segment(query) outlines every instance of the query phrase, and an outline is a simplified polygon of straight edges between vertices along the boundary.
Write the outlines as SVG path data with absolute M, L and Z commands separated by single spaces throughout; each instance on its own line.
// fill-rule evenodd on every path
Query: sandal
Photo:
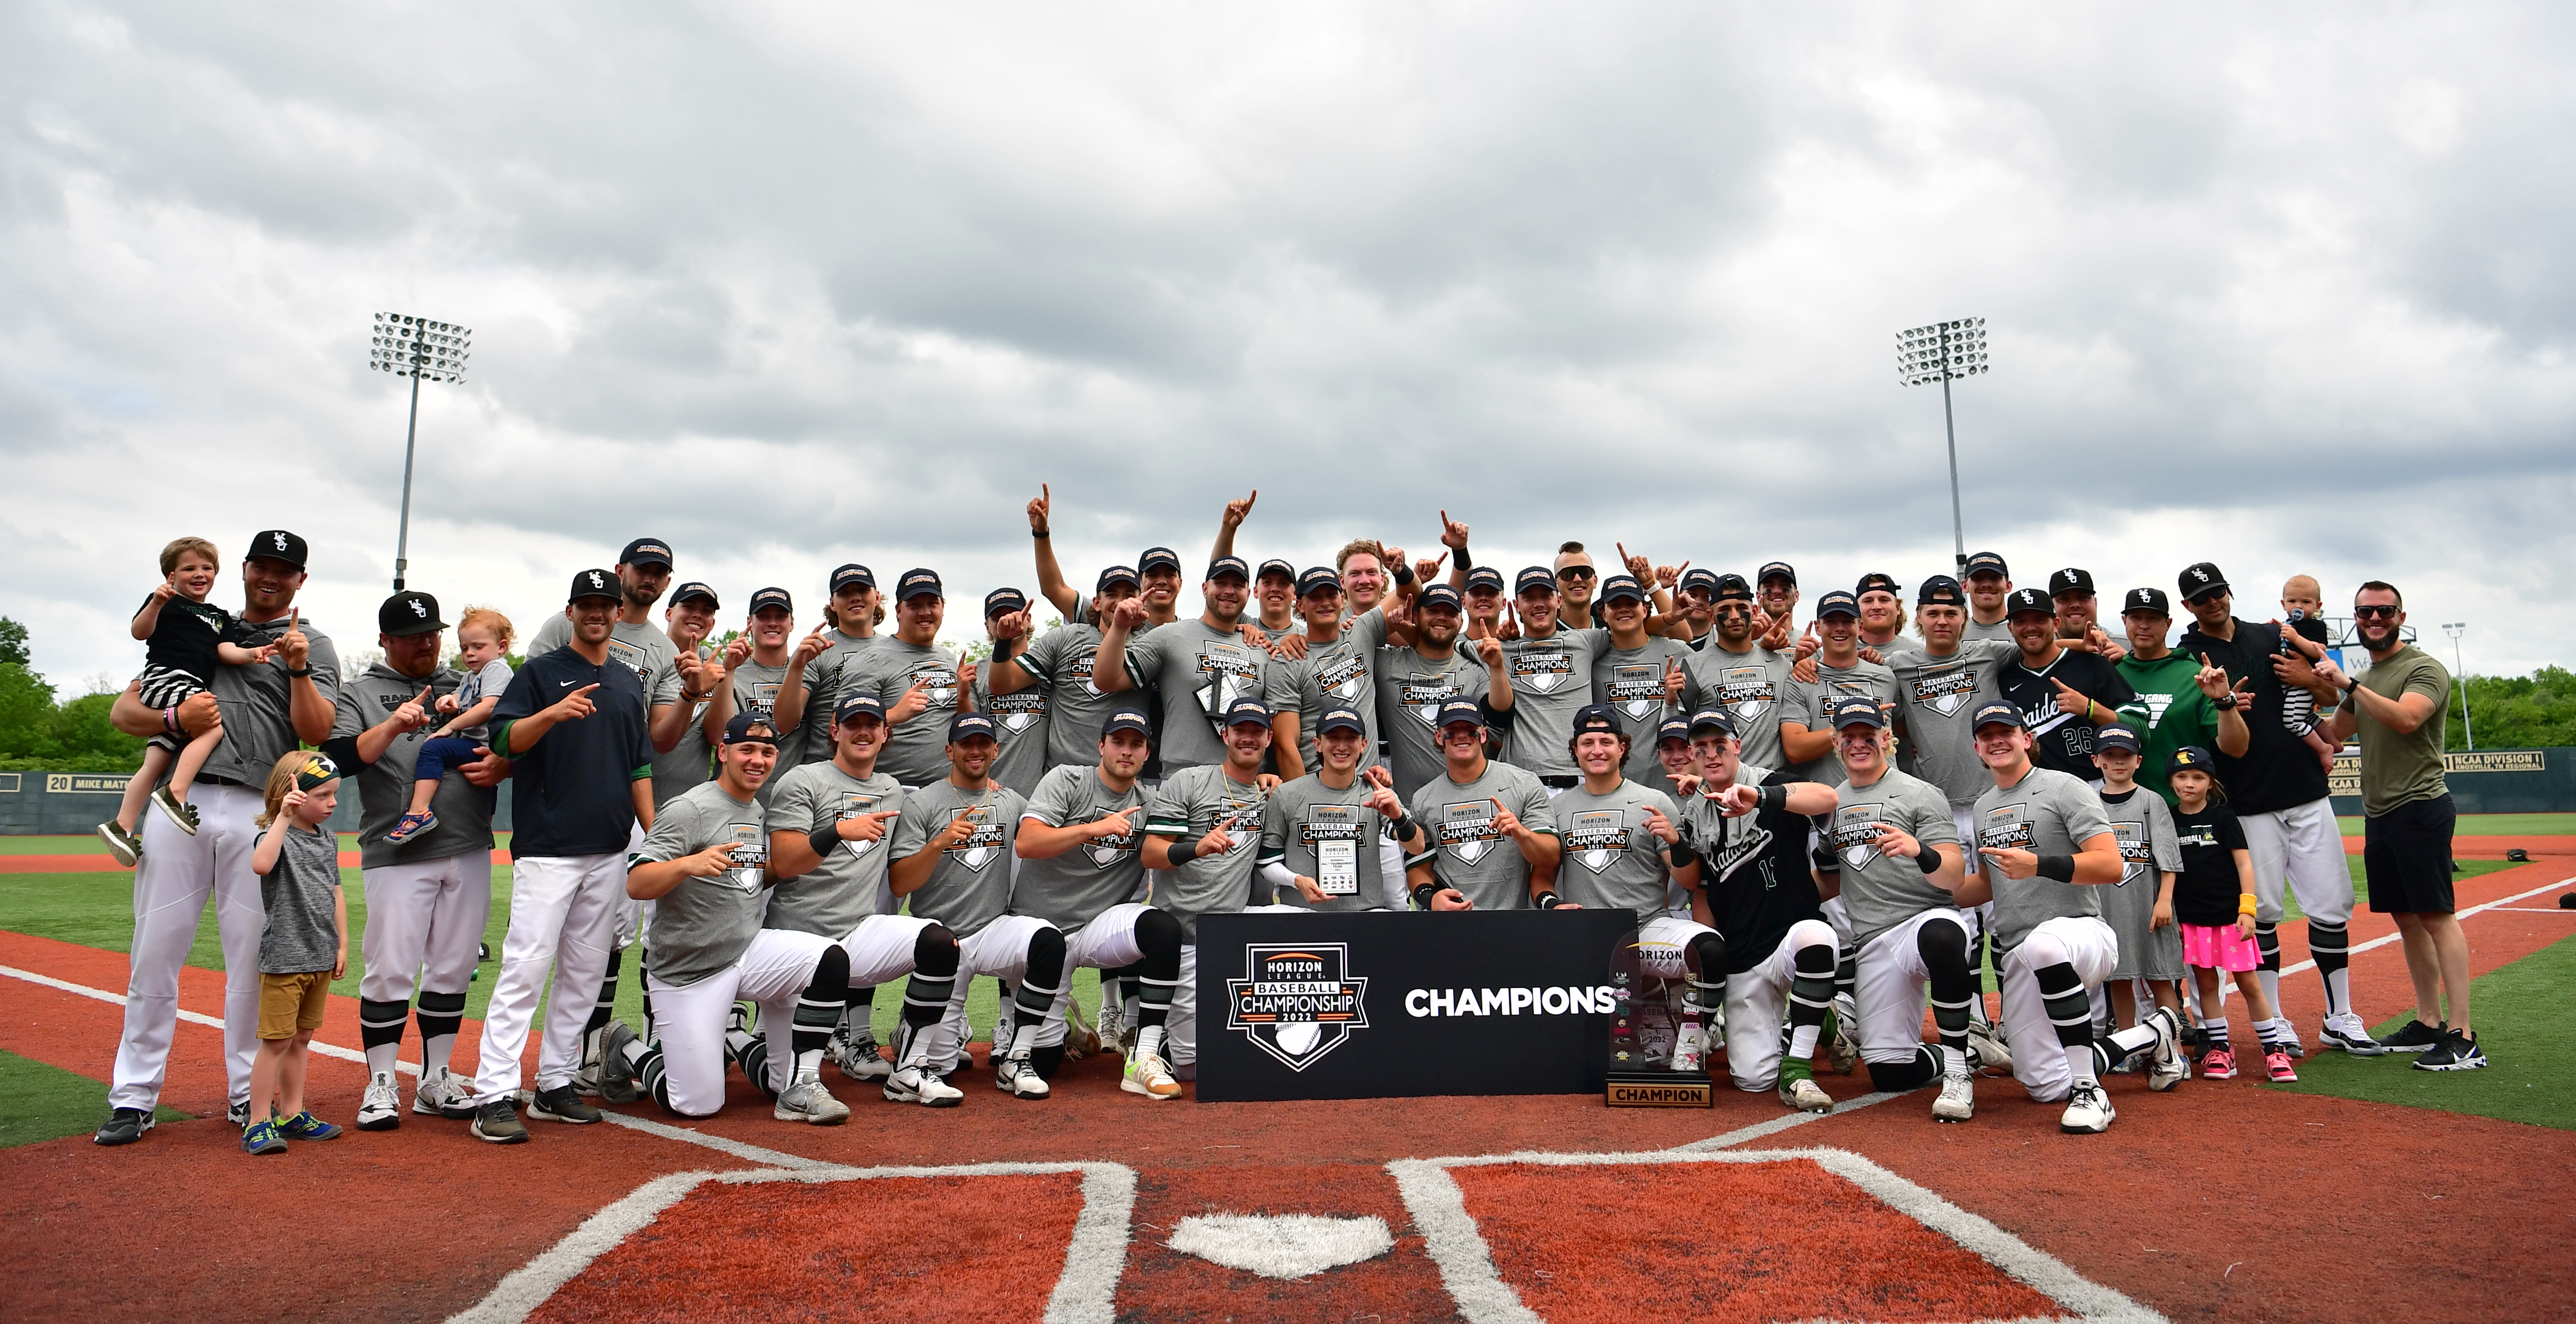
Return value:
M 438 821 L 434 812 L 425 809 L 406 813 L 387 834 L 386 841 L 399 844 L 435 826 Z

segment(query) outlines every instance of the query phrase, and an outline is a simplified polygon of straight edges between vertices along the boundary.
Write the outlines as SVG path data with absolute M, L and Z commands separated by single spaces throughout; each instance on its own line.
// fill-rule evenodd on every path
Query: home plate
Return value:
M 1172 1249 L 1228 1267 L 1279 1279 L 1295 1279 L 1386 1254 L 1393 1248 L 1393 1238 L 1385 1221 L 1375 1216 L 1348 1218 L 1302 1214 L 1282 1215 L 1217 1214 L 1185 1217 L 1178 1222 L 1167 1244 Z

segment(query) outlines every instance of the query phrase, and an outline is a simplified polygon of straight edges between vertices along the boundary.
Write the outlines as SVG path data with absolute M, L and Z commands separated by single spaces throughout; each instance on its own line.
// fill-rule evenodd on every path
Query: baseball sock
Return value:
M 418 994 L 414 1013 L 423 1042 L 423 1062 L 424 1076 L 450 1067 L 453 1046 L 460 1030 L 466 995 L 462 992 L 434 992 L 425 990 Z
M 656 1034 L 654 1013 L 649 977 L 649 948 L 639 948 L 638 974 L 639 978 L 640 1010 L 643 1023 L 642 1032 L 644 1037 L 651 1040 Z
M 2257 978 L 2265 993 L 2267 1001 L 2277 1015 L 2282 1004 L 2279 993 L 2281 959 L 2276 924 L 2258 919 L 2255 928 L 2255 935 L 2259 956 Z
M 872 1009 L 875 986 L 849 988 L 845 994 L 845 1010 L 837 1031 L 853 1043 L 873 1043 Z
M 800 993 L 792 1017 L 790 1036 L 795 1065 L 788 1084 L 811 1074 L 818 1074 L 823 1054 L 844 1007 L 843 993 L 848 984 L 848 952 L 836 943 L 824 950 L 808 986 Z
M 1927 969 L 1930 999 L 1939 1039 L 1944 1073 L 1961 1077 L 1969 1072 L 1967 1055 L 1970 1020 L 1969 1004 L 1976 1000 L 1976 979 L 1968 965 L 1967 938 L 1963 929 L 1956 924 L 1926 923 L 1917 929 L 1918 952 Z
M 1145 952 L 1139 966 L 1137 1055 L 1165 1056 L 1166 1024 L 1179 981 L 1180 958 L 1185 935 L 1178 920 L 1160 909 L 1149 909 L 1137 918 L 1136 929 L 1137 942 Z
M 2348 926 L 2327 924 L 2311 918 L 2308 937 L 2311 956 L 2323 980 L 2326 997 L 2326 1015 L 2330 1019 L 2349 1011 L 2348 972 Z
M 1912 1090 L 1942 1078 L 1946 1070 L 1947 1050 L 1936 1050 L 1932 1045 L 1919 1045 L 1914 1058 L 1896 1063 L 1865 1062 L 1874 1090 L 1884 1092 L 1900 1092 Z
M 2104 1039 L 2095 1039 L 2092 1048 L 2096 1075 L 2152 1046 L 2156 1037 L 2152 1027 L 2141 1025 L 2113 1032 Z
M 1711 932 L 1692 936 L 1687 948 L 1687 980 L 1684 992 L 1683 1019 L 1685 1024 L 1697 1026 L 1714 1019 L 1722 1011 L 1725 985 L 1724 968 L 1728 957 L 1722 937 Z
M 612 948 L 608 958 L 601 988 L 584 1032 L 584 1061 L 589 1060 L 596 1050 L 599 1036 L 613 1017 L 617 986 L 622 968 L 623 948 Z
M 624 1050 L 634 1077 L 644 1090 L 667 1112 L 677 1113 L 670 1103 L 663 1053 L 658 1044 L 649 1044 L 640 1039 L 627 1042 Z
M 954 935 L 942 925 L 933 924 L 923 929 L 915 941 L 915 969 L 906 982 L 900 1014 L 898 1068 L 917 1064 L 913 1058 L 928 1051 L 929 1041 L 922 1039 L 922 1032 L 938 1024 L 945 1017 L 954 989 L 960 954 Z
M 2098 1085 L 2091 1004 L 2081 979 L 2071 964 L 2061 961 L 2038 967 L 2033 973 L 2044 1006 L 2066 1055 L 2074 1087 L 2084 1088 Z
M 1016 1011 L 1016 1031 L 1006 1049 L 997 1032 L 995 1053 L 1026 1059 L 1042 1080 L 1051 1077 L 1063 1056 L 1063 1045 L 1041 1048 L 1035 1043 L 1064 988 L 1063 970 L 1066 952 L 1062 932 L 1051 927 L 1039 931 L 1031 940 L 1023 978 L 1003 1012 L 1008 1017 Z
M 1797 948 L 1793 954 L 1794 971 L 1790 989 L 1789 1027 L 1790 1039 L 1787 1055 L 1790 1060 L 1804 1062 L 1812 1059 L 1831 1002 L 1833 971 L 1836 961 L 1835 948 L 1818 944 Z
M 765 1035 L 754 1035 L 746 1031 L 727 1029 L 726 1040 L 728 1053 L 752 1083 L 774 1099 L 778 1091 L 770 1084 L 768 1068 L 768 1047 Z
M 2286 1048 L 2293 1034 L 2283 1019 L 2276 1017 L 2271 1020 L 2258 1023 L 2255 1027 L 2258 1039 L 2267 1052 Z
M 2209 1038 L 2212 1051 L 2232 1051 L 2228 1023 L 2224 1018 L 2216 1018 L 2204 1022 L 2203 1027 Z
M 389 1074 L 395 1071 L 403 1031 L 412 1011 L 407 1001 L 381 1001 L 362 998 L 360 1008 L 361 1040 L 369 1074 Z

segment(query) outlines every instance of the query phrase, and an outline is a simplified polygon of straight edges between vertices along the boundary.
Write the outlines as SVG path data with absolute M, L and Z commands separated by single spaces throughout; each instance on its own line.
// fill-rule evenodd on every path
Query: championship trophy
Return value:
M 1650 1041 L 1645 1032 L 1648 1007 L 1664 1003 L 1663 980 L 1649 972 L 1640 929 L 1632 928 L 1622 937 L 1612 952 L 1608 982 L 1612 999 L 1609 1027 L 1610 1042 L 1605 1102 L 1610 1107 L 1711 1108 L 1714 1096 L 1711 1079 L 1705 1070 L 1677 1071 L 1672 1068 L 1669 1036 L 1658 1055 L 1649 1058 Z M 1678 970 L 1677 960 L 1665 963 Z

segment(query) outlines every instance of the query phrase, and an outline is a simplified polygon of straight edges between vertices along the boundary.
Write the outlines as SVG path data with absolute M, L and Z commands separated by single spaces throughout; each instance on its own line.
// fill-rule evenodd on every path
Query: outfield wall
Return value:
M 98 823 L 113 818 L 129 776 L 115 773 L 24 771 L 0 773 L 0 835 L 90 834 Z M 330 825 L 337 832 L 356 832 L 359 828 L 359 798 L 354 794 L 342 794 Z M 510 796 L 500 796 L 495 830 L 508 831 L 511 823 Z

